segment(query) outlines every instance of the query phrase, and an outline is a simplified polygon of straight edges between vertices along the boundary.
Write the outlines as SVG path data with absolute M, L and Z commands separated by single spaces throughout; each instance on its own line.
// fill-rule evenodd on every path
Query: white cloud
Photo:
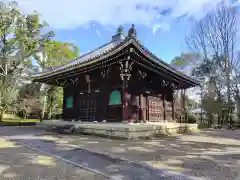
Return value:
M 107 25 L 118 26 L 119 24 L 132 23 L 145 25 L 153 29 L 153 33 L 154 33 L 161 28 L 167 29 L 173 20 L 184 15 L 200 18 L 208 11 L 212 10 L 221 0 L 127 0 L 89 0 L 85 1 L 81 0 L 17 0 L 21 9 L 27 14 L 36 10 L 41 14 L 43 19 L 49 23 L 52 28 L 71 29 L 90 23 L 88 22 L 97 22 L 103 25 Z M 170 8 L 171 13 L 164 15 L 159 12 Z
M 153 24 L 152 31 L 154 35 L 158 30 L 158 29 L 167 30 L 170 28 L 169 25 L 170 24 L 163 24 L 159 23 L 154 25 Z
M 97 28 L 95 31 L 98 37 L 101 37 L 101 34 L 99 30 Z

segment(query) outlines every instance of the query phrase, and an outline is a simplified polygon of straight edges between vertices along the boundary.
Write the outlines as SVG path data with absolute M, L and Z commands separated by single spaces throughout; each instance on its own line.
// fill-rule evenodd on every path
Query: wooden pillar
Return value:
M 149 103 L 148 94 L 146 94 L 146 105 L 145 103 L 146 107 L 146 120 L 149 121 L 150 121 L 149 116 L 149 112 L 150 114 L 149 109 Z
M 67 87 L 63 86 L 63 99 L 62 112 L 62 117 L 65 121 L 66 107 L 66 88 Z
M 125 121 L 132 122 L 132 121 L 129 117 L 129 103 L 128 105 L 129 100 L 128 85 L 131 75 L 132 68 L 133 62 L 131 56 L 132 51 L 133 53 L 133 49 L 131 48 L 130 47 L 128 56 L 120 61 L 120 75 L 122 82 L 122 90 L 123 100 L 122 105 L 123 103 L 122 112 L 122 120 Z
M 138 111 L 139 118 L 137 119 L 141 121 L 142 119 L 143 121 L 143 110 L 142 112 L 143 107 L 142 103 L 142 99 L 141 95 L 138 96 L 139 100 L 138 105 L 139 113 Z
M 173 90 L 172 97 L 172 101 L 171 99 L 172 107 L 172 118 L 174 122 L 175 120 L 175 110 L 174 97 L 173 98 L 174 94 L 174 92 Z
M 139 112 L 140 116 L 139 119 L 142 120 L 146 120 L 146 102 L 144 105 L 145 100 L 144 102 L 144 98 L 142 94 L 140 95 L 139 96 L 139 100 L 140 110 L 140 114 Z
M 166 108 L 165 101 L 166 97 L 165 90 L 163 92 L 162 98 L 163 97 L 162 101 L 163 99 L 162 103 L 163 101 L 163 112 L 164 120 L 166 120 Z
M 185 93 L 186 89 L 182 89 L 181 92 L 182 99 L 181 97 L 182 101 L 182 105 L 184 112 L 184 123 L 187 123 L 187 116 L 185 102 L 186 98 Z
M 129 97 L 128 90 L 128 79 L 127 81 L 126 77 L 124 77 L 123 82 L 122 93 L 123 91 L 122 95 L 123 93 L 123 107 L 122 116 L 124 121 L 127 120 L 129 120 L 129 115 L 128 111 L 129 107 L 128 106 L 128 102 L 129 98 L 127 97 Z

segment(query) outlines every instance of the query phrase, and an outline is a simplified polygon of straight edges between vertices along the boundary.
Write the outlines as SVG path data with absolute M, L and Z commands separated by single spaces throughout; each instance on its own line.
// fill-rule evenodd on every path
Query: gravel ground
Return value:
M 178 173 L 197 178 L 211 180 L 240 180 L 240 130 L 205 130 L 200 133 L 186 134 L 173 137 L 161 137 L 157 139 L 147 140 L 132 140 L 128 141 L 124 140 L 116 140 L 90 136 L 64 135 L 59 135 L 39 136 L 40 139 L 46 139 L 50 138 L 54 139 L 55 144 L 59 146 L 64 146 L 66 144 L 99 153 L 113 156 L 116 158 L 124 158 L 136 162 L 148 164 L 151 167 Z
M 110 175 L 124 179 L 149 180 L 155 179 L 160 180 L 184 180 L 189 178 L 180 177 L 179 174 L 187 175 L 190 179 L 192 177 L 209 180 L 240 180 L 240 178 L 237 178 L 240 170 L 240 131 L 220 130 L 210 130 L 195 134 L 187 134 L 175 137 L 163 137 L 156 139 L 146 141 L 142 140 L 131 141 L 123 140 L 116 140 L 90 136 L 76 135 L 66 135 L 51 133 L 47 133 L 43 130 L 34 128 L 15 128 L 5 127 L 0 129 L 0 135 L 8 138 L 48 152 L 60 156 L 64 158 L 87 166 L 93 168 Z M 152 167 L 161 170 L 159 171 L 150 170 L 134 164 L 130 164 L 125 161 L 118 160 L 118 158 L 124 158 L 133 161 L 147 164 Z M 111 158 L 105 155 L 109 155 L 116 158 Z M 172 175 L 176 172 L 178 175 Z
M 64 162 L 45 155 L 42 155 L 28 148 L 19 146 L 15 144 L 0 138 L 0 179 L 3 180 L 107 180 L 109 179 L 102 176 L 83 169 L 77 167 Z

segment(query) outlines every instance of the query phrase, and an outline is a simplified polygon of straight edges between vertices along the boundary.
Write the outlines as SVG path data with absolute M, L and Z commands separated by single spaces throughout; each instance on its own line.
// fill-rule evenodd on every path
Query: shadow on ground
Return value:
M 4 139 L 0 138 L 0 158 L 1 162 L 0 167 L 0 180 L 18 180 L 20 179 L 37 180 L 37 179 L 42 180 L 65 179 L 72 180 L 70 179 L 79 180 L 104 180 L 108 179 L 88 171 L 75 167 L 71 165 L 55 159 L 49 156 L 43 155 L 24 147 L 20 146 L 16 143 L 10 142 Z
M 122 158 L 137 162 L 144 163 L 152 167 L 160 169 L 159 173 L 163 173 L 163 170 L 169 170 L 176 173 L 194 177 L 218 180 L 236 179 L 237 173 L 240 169 L 239 161 L 240 159 L 240 141 L 238 137 L 240 131 L 224 130 L 209 130 L 196 134 L 187 134 L 174 137 L 159 137 L 158 139 L 148 140 L 115 140 L 91 136 L 75 135 L 62 135 L 53 133 L 49 134 L 44 134 L 43 130 L 34 131 L 30 129 L 24 134 L 23 129 L 15 132 L 15 136 L 11 136 L 12 139 L 27 143 L 33 146 L 37 141 L 39 147 L 47 149 L 52 153 L 59 153 L 66 158 L 76 160 L 76 158 L 87 165 L 94 160 L 95 168 L 102 168 L 106 169 L 114 175 L 122 175 L 117 171 L 124 171 L 128 173 L 136 174 L 146 170 L 142 167 L 136 170 L 137 165 L 135 164 L 126 165 L 125 162 L 117 160 L 117 158 Z M 149 169 L 150 177 L 152 172 Z M 89 153 L 89 151 L 93 152 L 95 153 Z M 102 154 L 100 157 L 98 153 Z

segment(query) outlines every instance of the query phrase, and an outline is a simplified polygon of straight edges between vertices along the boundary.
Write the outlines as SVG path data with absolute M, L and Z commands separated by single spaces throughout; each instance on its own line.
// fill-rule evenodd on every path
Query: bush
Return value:
M 240 122 L 238 121 L 233 123 L 233 127 L 237 129 L 240 129 Z
M 208 128 L 208 123 L 206 122 L 201 122 L 198 126 L 199 130 L 200 129 Z
M 196 119 L 197 120 L 195 116 L 196 115 L 188 114 L 188 123 L 192 123 L 190 124 L 196 123 Z

